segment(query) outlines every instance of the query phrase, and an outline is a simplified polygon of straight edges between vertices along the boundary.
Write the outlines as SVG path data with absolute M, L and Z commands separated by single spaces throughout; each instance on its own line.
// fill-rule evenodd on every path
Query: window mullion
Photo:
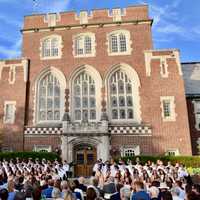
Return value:
M 83 84 L 82 80 L 80 80 L 80 89 L 81 87 L 80 94 L 80 104 L 81 108 L 80 106 L 81 116 L 81 120 L 83 120 L 83 88 L 82 84 Z M 81 78 L 81 77 L 80 76 L 80 78 Z
M 115 74 L 116 78 L 116 88 L 117 92 L 116 90 L 117 104 L 117 110 L 118 112 L 117 111 L 118 117 L 117 117 L 119 120 L 120 113 L 119 100 L 119 81 L 117 77 L 117 73 Z
M 48 113 L 47 106 L 48 92 L 48 84 L 46 84 L 46 88 L 45 101 L 45 122 L 47 119 L 47 111 Z
M 87 97 L 88 109 L 87 107 L 88 113 L 88 121 L 90 118 L 90 108 L 91 110 L 90 105 L 90 93 L 89 92 L 90 88 L 90 84 L 88 80 L 87 81 L 88 88 L 87 93 Z M 89 79 L 89 78 L 88 77 L 88 79 Z
M 53 106 L 52 104 L 53 110 L 52 109 L 53 115 L 53 121 L 55 118 L 54 114 L 55 112 L 55 103 L 54 105 L 55 100 L 54 102 L 55 96 L 55 89 L 54 91 L 55 87 L 55 78 L 53 75 L 53 91 L 52 98 L 52 102 Z
M 124 93 L 125 103 L 124 101 L 125 105 L 125 112 L 126 116 L 125 119 L 128 119 L 128 112 L 127 99 L 127 94 L 126 87 L 126 83 L 123 79 L 124 87 L 123 85 L 124 89 Z M 124 76 L 125 76 L 125 75 L 124 74 Z
M 52 43 L 52 39 L 50 39 L 50 58 L 53 54 L 53 51 L 52 46 L 53 48 Z
M 86 49 L 86 38 L 87 37 L 83 36 L 83 55 L 85 55 Z
M 120 51 L 120 37 L 118 33 L 117 38 L 117 47 L 119 53 Z

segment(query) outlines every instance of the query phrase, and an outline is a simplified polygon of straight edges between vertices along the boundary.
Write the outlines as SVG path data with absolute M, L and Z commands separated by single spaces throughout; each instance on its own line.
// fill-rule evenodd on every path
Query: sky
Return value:
M 181 62 L 191 62 L 200 61 L 200 0 L 0 0 L 0 59 L 7 59 L 20 57 L 22 39 L 20 31 L 23 25 L 23 21 L 24 15 L 29 15 L 39 13 L 57 12 L 73 10 L 77 12 L 81 10 L 89 10 L 101 8 L 106 8 L 111 9 L 117 7 L 124 8 L 131 5 L 148 4 L 149 6 L 149 16 L 155 20 L 152 27 L 153 33 L 154 49 L 161 49 L 176 48 L 180 49 L 181 55 Z

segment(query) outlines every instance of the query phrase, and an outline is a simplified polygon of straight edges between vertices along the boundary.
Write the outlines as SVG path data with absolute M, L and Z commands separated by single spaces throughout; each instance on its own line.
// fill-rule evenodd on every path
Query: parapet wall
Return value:
M 146 5 L 142 5 L 138 6 L 134 6 L 128 7 L 123 9 L 117 8 L 111 10 L 107 9 L 103 9 L 93 10 L 89 12 L 87 11 L 80 11 L 80 13 L 77 13 L 73 11 L 57 13 L 43 14 L 37 15 L 25 16 L 24 25 L 23 29 L 25 30 L 29 29 L 44 28 L 48 27 L 67 26 L 74 26 L 82 24 L 92 24 L 120 22 L 133 21 L 146 21 L 151 19 L 148 16 L 148 6 Z
M 9 85 L 15 84 L 15 83 L 18 79 L 20 80 L 24 80 L 22 81 L 27 82 L 28 76 L 28 62 L 30 62 L 26 59 L 14 59 L 10 60 L 0 60 L 0 82 L 4 82 L 4 84 L 11 84 Z

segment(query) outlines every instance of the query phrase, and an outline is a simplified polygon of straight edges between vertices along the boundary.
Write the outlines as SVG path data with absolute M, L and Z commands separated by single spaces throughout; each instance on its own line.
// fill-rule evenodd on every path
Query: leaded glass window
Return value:
M 171 107 L 170 104 L 170 100 L 164 100 L 163 103 L 164 118 L 165 117 L 170 117 L 171 116 L 170 107 Z
M 127 50 L 127 39 L 125 34 L 121 33 L 115 33 L 117 34 L 112 34 L 110 37 L 110 52 L 113 53 L 122 52 L 126 52 Z
M 95 82 L 93 78 L 87 73 L 86 72 L 82 72 L 75 78 L 73 88 L 74 112 L 74 117 L 76 121 L 84 120 L 85 121 L 96 120 L 96 93 Z
M 52 73 L 48 73 L 46 76 L 41 79 L 39 83 L 38 100 L 39 107 L 38 110 L 38 121 L 41 122 L 55 121 L 59 121 L 61 116 L 60 117 L 60 113 L 61 105 L 60 107 L 61 101 L 60 83 L 59 81 Z
M 90 36 L 87 36 L 83 35 L 81 36 L 77 36 L 79 37 L 75 38 L 75 54 L 78 55 L 84 55 L 91 54 L 92 52 L 92 40 Z
M 47 38 L 49 39 L 45 39 L 42 44 L 42 57 L 57 57 L 59 54 L 59 40 L 56 38 Z
M 133 98 L 132 83 L 125 72 L 121 70 L 117 70 L 119 71 L 114 72 L 110 78 L 109 80 L 109 84 L 110 92 L 109 90 L 110 96 L 110 102 L 111 114 L 111 118 L 114 120 L 121 119 L 125 120 L 128 119 L 133 119 L 134 117 L 133 102 Z

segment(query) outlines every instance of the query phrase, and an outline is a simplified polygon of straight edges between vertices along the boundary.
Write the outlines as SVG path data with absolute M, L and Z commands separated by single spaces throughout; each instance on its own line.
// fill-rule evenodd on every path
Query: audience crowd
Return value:
M 69 164 L 65 161 L 62 163 L 57 161 L 51 162 L 44 159 L 42 161 L 29 159 L 28 161 L 16 159 L 16 160 L 5 161 L 0 162 L 0 198 L 3 200 L 29 200 L 52 199 L 77 200 L 96 200 L 100 199 L 121 200 L 200 200 L 200 186 L 198 183 L 194 184 L 184 165 L 177 163 L 173 166 L 170 162 L 165 166 L 162 161 L 159 160 L 155 163 L 149 161 L 144 165 L 140 164 L 139 159 L 134 165 L 131 161 L 126 163 L 120 159 L 117 164 L 114 160 L 103 162 L 99 160 L 94 164 L 92 177 L 87 177 L 69 178 Z

